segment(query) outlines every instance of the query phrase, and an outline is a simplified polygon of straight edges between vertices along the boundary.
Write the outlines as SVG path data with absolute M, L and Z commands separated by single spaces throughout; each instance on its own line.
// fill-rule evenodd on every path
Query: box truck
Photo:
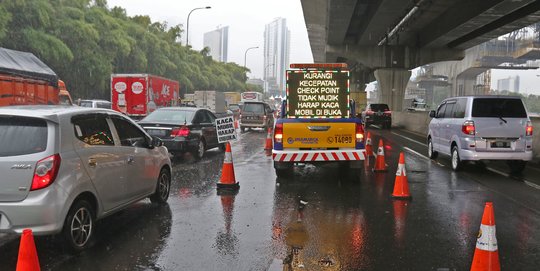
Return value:
M 179 82 L 165 78 L 149 74 L 111 74 L 111 95 L 112 109 L 123 113 L 134 118 L 141 118 L 152 112 L 157 108 L 177 105 L 179 96 Z
M 0 48 L 0 106 L 17 105 L 29 105 L 40 104 L 49 105 L 64 104 L 71 105 L 71 99 L 63 81 L 59 80 L 55 72 L 34 55 L 31 53 L 18 51 L 2 48 Z
M 194 91 L 194 102 L 196 106 L 202 108 L 206 108 L 213 112 L 217 114 L 224 113 L 227 111 L 226 105 L 225 96 L 223 92 L 208 90 L 203 90 L 199 91 Z

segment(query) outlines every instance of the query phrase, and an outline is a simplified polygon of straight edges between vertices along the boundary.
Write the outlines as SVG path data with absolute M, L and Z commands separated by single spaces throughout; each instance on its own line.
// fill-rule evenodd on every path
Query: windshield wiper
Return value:
M 506 121 L 502 116 L 499 116 L 499 120 L 500 118 L 503 122 L 504 120 L 505 125 L 507 123 L 507 119 Z

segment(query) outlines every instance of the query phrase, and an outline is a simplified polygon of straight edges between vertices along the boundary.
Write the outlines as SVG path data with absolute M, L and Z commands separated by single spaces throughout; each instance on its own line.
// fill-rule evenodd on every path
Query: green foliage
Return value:
M 167 22 L 153 22 L 149 16 L 139 16 L 129 17 L 124 9 L 120 7 L 107 8 L 107 0 L 0 0 L 0 46 L 33 53 L 50 66 L 66 83 L 74 98 L 101 98 L 108 99 L 110 95 L 110 73 L 149 73 L 180 81 L 182 94 L 200 90 L 241 91 L 254 88 L 246 85 L 247 69 L 233 63 L 224 63 L 213 61 L 206 48 L 199 52 L 181 45 L 179 41 L 184 31 L 182 25 L 169 27 Z

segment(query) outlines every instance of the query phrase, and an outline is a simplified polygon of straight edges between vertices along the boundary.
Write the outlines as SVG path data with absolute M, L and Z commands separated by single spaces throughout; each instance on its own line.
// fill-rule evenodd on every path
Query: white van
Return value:
M 499 160 L 506 160 L 513 174 L 523 172 L 527 162 L 532 159 L 533 128 L 524 104 L 520 97 L 508 96 L 468 96 L 466 97 L 456 97 L 445 99 L 438 107 L 437 111 L 430 111 L 431 120 L 427 137 L 428 147 L 428 154 L 431 159 L 435 159 L 439 153 L 451 156 L 452 168 L 455 171 L 459 170 L 465 161 Z

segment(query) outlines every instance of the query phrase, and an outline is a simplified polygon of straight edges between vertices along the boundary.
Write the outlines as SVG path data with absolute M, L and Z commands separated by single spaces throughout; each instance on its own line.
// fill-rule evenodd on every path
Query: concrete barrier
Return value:
M 392 126 L 404 129 L 427 137 L 428 130 L 428 126 L 431 120 L 429 116 L 429 111 L 412 111 L 400 112 L 392 111 Z M 533 133 L 533 158 L 536 162 L 540 162 L 540 117 L 535 116 L 531 116 L 530 118 L 534 128 Z

